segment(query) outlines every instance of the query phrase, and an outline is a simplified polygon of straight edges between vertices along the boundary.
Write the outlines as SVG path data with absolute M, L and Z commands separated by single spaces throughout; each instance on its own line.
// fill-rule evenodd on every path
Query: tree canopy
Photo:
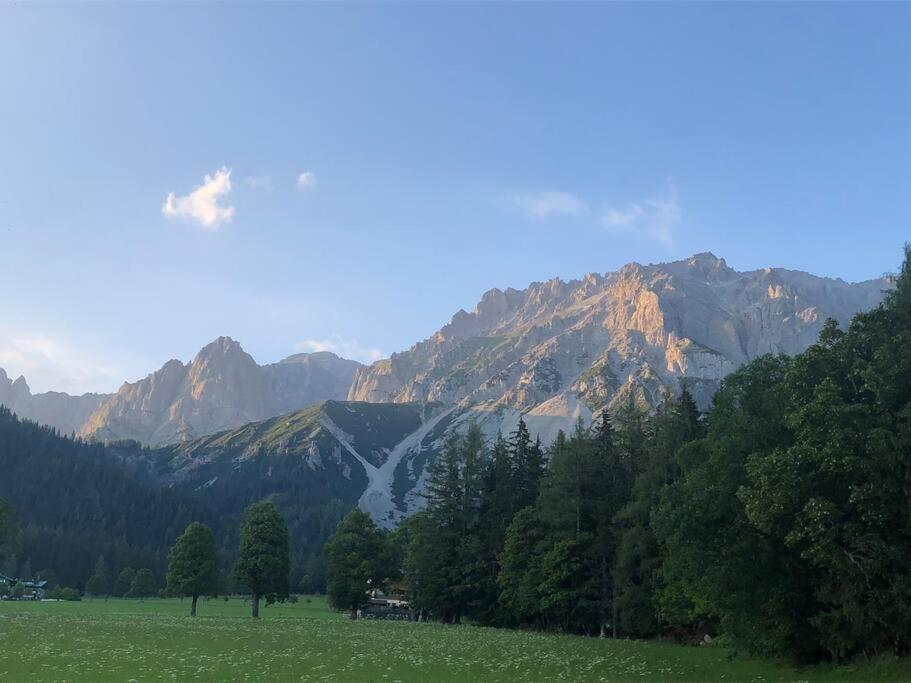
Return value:
M 267 604 L 287 599 L 290 591 L 289 579 L 290 563 L 289 532 L 286 523 L 273 502 L 265 501 L 248 506 L 240 534 L 240 542 L 235 569 L 236 579 L 252 593 L 252 617 L 259 617 L 259 598 L 265 598 Z
M 215 540 L 210 528 L 199 522 L 192 522 L 177 540 L 169 555 L 169 567 L 166 580 L 168 594 L 191 597 L 191 616 L 196 616 L 197 603 L 199 596 L 214 596 L 218 589 L 218 572 Z

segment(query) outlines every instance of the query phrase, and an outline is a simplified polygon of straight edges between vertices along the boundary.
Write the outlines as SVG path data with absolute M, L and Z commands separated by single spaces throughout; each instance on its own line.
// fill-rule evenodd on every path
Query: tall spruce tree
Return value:
M 464 471 L 464 438 L 453 431 L 447 438 L 443 450 L 429 468 L 430 474 L 426 489 L 427 514 L 432 523 L 420 527 L 417 532 L 419 538 L 415 541 L 431 552 L 432 566 L 425 568 L 434 574 L 434 580 L 427 583 L 427 588 L 436 587 L 435 594 L 428 595 L 429 605 L 445 623 L 459 623 L 464 610 L 467 593 L 464 568 L 463 543 L 467 528 Z
M 651 513 L 658 503 L 665 489 L 680 476 L 681 471 L 676 458 L 677 451 L 687 442 L 699 436 L 701 427 L 697 410 L 690 394 L 684 386 L 680 399 L 673 400 L 668 392 L 663 402 L 647 422 L 648 431 L 642 433 L 645 438 L 630 501 L 618 514 L 616 520 L 621 529 L 614 570 L 614 579 L 619 625 L 628 634 L 642 637 L 656 634 L 661 627 L 660 616 L 655 608 L 658 585 L 658 575 L 662 561 L 661 551 L 651 526 Z M 624 429 L 636 429 L 637 421 L 633 413 L 628 412 L 628 421 Z
M 534 505 L 537 499 L 544 470 L 544 457 L 539 438 L 533 443 L 524 419 L 520 416 L 516 431 L 510 434 L 508 449 L 512 468 L 514 503 L 514 510 Z
M 477 539 L 478 543 L 478 562 L 477 575 L 474 582 L 475 602 L 474 616 L 482 623 L 496 625 L 507 623 L 509 619 L 499 602 L 499 588 L 497 584 L 499 565 L 498 556 L 502 551 L 507 528 L 514 513 L 513 476 L 506 442 L 499 433 L 494 442 L 491 456 L 486 460 L 479 503 Z
M 619 540 L 615 519 L 620 510 L 627 504 L 631 493 L 634 465 L 616 444 L 617 438 L 608 410 L 604 408 L 600 417 L 591 427 L 591 446 L 593 461 L 590 483 L 594 491 L 601 492 L 596 495 L 593 513 L 594 521 L 594 538 L 590 550 L 596 574 L 598 625 L 599 637 L 605 637 L 610 626 L 613 637 L 617 638 L 618 620 L 618 602 L 615 597 L 612 569 L 615 565 Z

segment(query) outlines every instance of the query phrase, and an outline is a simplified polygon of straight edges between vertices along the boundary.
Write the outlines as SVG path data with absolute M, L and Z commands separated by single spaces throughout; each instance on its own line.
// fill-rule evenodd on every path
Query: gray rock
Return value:
M 104 441 L 131 439 L 153 446 L 190 440 L 251 422 L 298 410 L 324 400 L 344 398 L 359 363 L 343 359 L 330 353 L 297 354 L 275 364 L 260 366 L 230 337 L 221 337 L 202 349 L 188 365 L 172 359 L 154 373 L 135 383 L 126 383 L 91 414 L 79 431 L 80 437 Z

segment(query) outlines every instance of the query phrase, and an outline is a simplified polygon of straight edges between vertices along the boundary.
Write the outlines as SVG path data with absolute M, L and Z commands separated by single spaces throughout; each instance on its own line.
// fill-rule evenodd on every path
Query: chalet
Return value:
M 409 603 L 404 598 L 386 595 L 383 591 L 376 589 L 368 591 L 366 604 L 360 611 L 361 616 L 368 618 L 402 620 L 411 620 L 414 616 Z
M 0 599 L 42 600 L 45 596 L 48 587 L 47 581 L 40 579 L 34 579 L 30 580 L 18 579 L 0 574 Z M 18 592 L 16 587 L 21 584 L 22 588 L 22 596 L 14 598 L 13 595 Z

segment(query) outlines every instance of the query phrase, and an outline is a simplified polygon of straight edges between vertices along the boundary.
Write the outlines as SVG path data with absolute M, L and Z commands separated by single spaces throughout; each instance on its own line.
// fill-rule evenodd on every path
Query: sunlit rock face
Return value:
M 344 398 L 359 364 L 325 352 L 292 356 L 278 363 L 260 367 L 232 338 L 222 337 L 203 348 L 189 364 L 172 359 L 155 372 L 135 383 L 126 383 L 112 396 L 99 406 L 80 429 L 79 435 L 85 438 L 106 441 L 133 439 L 150 446 L 190 440 L 247 423 L 294 411 L 325 400 Z
M 482 406 L 487 412 L 508 409 L 527 413 L 559 396 L 571 414 L 582 403 L 590 413 L 616 403 L 631 392 L 642 402 L 655 405 L 667 391 L 676 392 L 683 381 L 705 407 L 724 376 L 749 360 L 768 353 L 796 354 L 814 342 L 827 317 L 846 325 L 855 313 L 876 306 L 888 284 L 883 280 L 851 283 L 783 269 L 737 272 L 715 255 L 706 252 L 681 261 L 655 265 L 628 264 L 615 273 L 585 275 L 581 280 L 533 283 L 526 289 L 489 290 L 472 312 L 458 311 L 447 326 L 407 351 L 357 371 L 348 396 L 349 400 L 382 402 L 439 401 L 468 408 Z

